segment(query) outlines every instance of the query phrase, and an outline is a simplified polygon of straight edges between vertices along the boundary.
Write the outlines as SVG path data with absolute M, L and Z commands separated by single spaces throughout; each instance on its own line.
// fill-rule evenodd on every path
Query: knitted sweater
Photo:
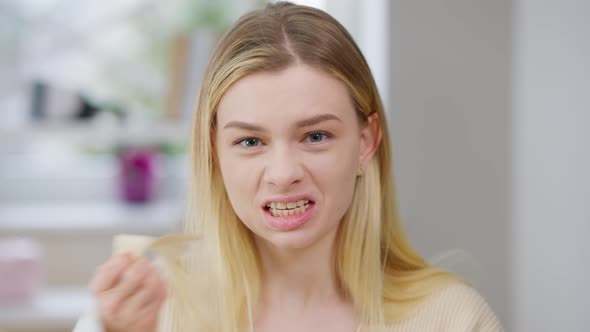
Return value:
M 392 325 L 386 332 L 426 331 L 449 332 L 477 331 L 486 332 L 495 332 L 503 330 L 498 320 L 486 302 L 473 288 L 462 285 L 453 285 L 443 289 L 421 305 L 415 313 L 402 322 Z M 90 311 L 79 320 L 73 332 L 102 332 L 96 311 Z
M 454 284 L 444 288 L 431 296 L 420 305 L 412 315 L 402 321 L 387 327 L 385 332 L 427 331 L 446 332 L 465 332 L 469 331 L 494 332 L 503 330 L 498 320 L 486 302 L 474 288 L 461 284 Z M 117 236 L 113 244 L 114 253 L 128 251 L 141 255 L 145 250 L 155 239 L 151 237 L 133 236 Z M 99 317 L 96 308 L 91 308 L 88 312 L 80 318 L 72 332 L 103 332 Z M 169 326 L 165 321 L 171 318 L 163 315 L 162 325 Z M 162 330 L 159 332 L 171 332 Z
M 418 308 L 416 312 L 405 320 L 397 324 L 392 325 L 388 332 L 417 331 L 475 331 L 490 332 L 503 331 L 501 324 L 489 306 L 476 290 L 468 286 L 460 284 L 456 284 L 447 287 L 433 295 Z

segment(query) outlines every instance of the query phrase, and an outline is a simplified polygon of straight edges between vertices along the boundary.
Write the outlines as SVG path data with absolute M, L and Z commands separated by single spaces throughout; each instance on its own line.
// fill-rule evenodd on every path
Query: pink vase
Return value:
M 151 201 L 154 197 L 156 169 L 156 164 L 158 155 L 156 150 L 149 148 L 125 148 L 119 152 L 119 162 L 120 172 L 119 176 L 120 186 L 120 192 L 124 201 L 131 203 L 143 203 Z
M 27 238 L 16 238 L 10 238 L 0 239 L 0 303 L 17 303 L 26 302 L 32 299 L 44 282 L 45 276 L 45 269 L 43 261 L 43 252 L 38 243 L 31 239 Z

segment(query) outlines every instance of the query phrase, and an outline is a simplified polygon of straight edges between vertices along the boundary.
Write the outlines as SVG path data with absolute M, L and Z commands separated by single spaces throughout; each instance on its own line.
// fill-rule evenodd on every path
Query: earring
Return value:
M 359 176 L 363 175 L 364 171 L 364 169 L 362 165 L 360 166 L 359 167 L 359 171 L 358 169 L 357 175 Z

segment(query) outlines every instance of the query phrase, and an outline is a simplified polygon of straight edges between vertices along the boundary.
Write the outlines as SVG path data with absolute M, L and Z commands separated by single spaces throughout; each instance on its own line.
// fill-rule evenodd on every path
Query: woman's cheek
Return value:
M 358 155 L 355 148 L 345 148 L 339 145 L 339 147 L 318 155 L 313 162 L 314 169 L 317 169 L 316 173 L 321 173 L 325 176 L 331 178 L 338 178 L 347 177 L 356 169 Z
M 237 192 L 235 193 L 238 195 L 249 198 L 255 197 L 256 191 L 258 188 L 255 186 L 259 183 L 258 178 L 260 174 L 260 163 L 253 159 L 236 159 L 232 161 L 230 176 L 231 184 Z

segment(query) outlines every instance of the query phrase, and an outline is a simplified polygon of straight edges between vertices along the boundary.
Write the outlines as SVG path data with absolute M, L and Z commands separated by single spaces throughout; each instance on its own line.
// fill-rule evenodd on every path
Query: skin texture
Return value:
M 252 231 L 261 259 L 263 274 L 262 300 L 259 307 L 256 326 L 259 331 L 287 331 L 291 326 L 294 330 L 355 331 L 356 322 L 353 308 L 338 288 L 334 267 L 334 252 L 336 235 L 341 220 L 351 203 L 356 178 L 375 152 L 381 137 L 377 116 L 371 114 L 368 123 L 360 122 L 345 85 L 323 72 L 306 65 L 297 64 L 278 72 L 262 72 L 245 77 L 232 85 L 221 101 L 218 109 L 215 138 L 216 153 L 229 199 L 241 222 Z M 278 230 L 265 221 L 263 205 L 267 200 L 304 194 L 309 195 L 315 204 L 313 218 L 300 228 L 288 231 Z M 320 117 L 325 120 L 307 126 L 300 126 L 302 121 Z

